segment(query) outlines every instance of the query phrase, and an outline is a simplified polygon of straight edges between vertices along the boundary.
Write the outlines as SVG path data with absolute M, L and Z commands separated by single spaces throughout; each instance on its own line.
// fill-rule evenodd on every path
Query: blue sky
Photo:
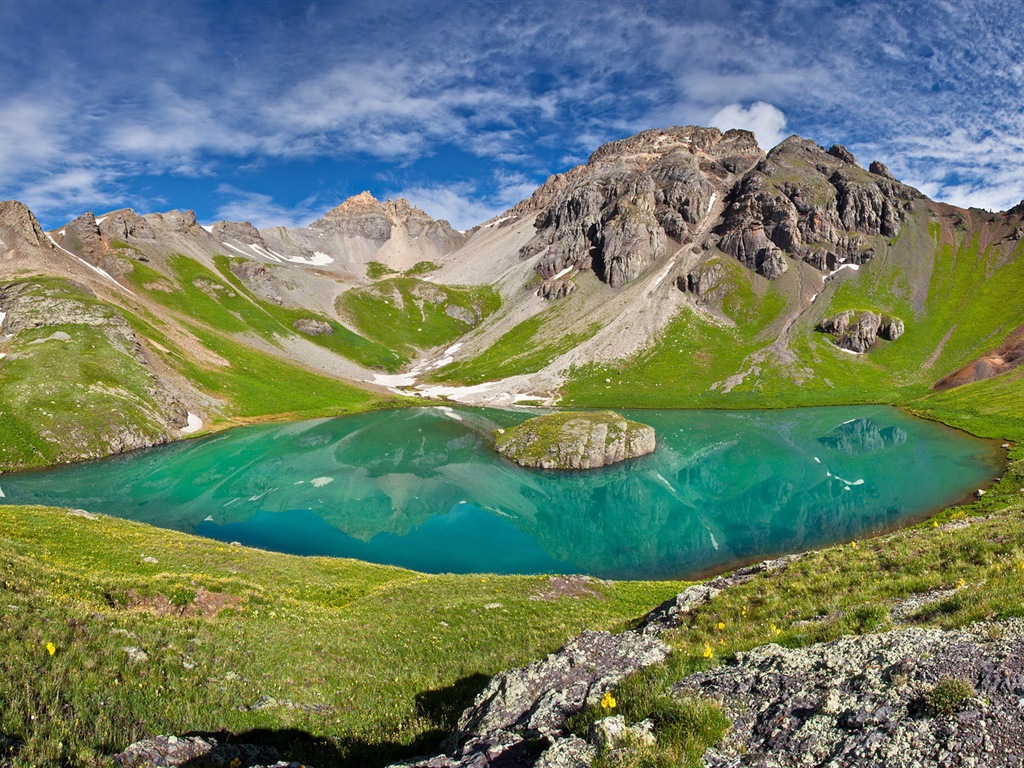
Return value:
M 1024 24 L 1016 2 L 842 2 L 838 0 L 662 2 L 387 2 L 0 2 L 0 199 L 20 199 L 33 209 L 45 227 L 55 227 L 81 213 L 130 206 L 141 212 L 194 208 L 201 222 L 248 219 L 260 226 L 303 225 L 364 188 L 380 198 L 404 196 L 461 229 L 480 223 L 526 196 L 549 175 L 582 162 L 600 143 L 654 127 L 693 124 L 751 128 L 765 149 L 794 132 L 823 144 L 844 143 L 863 161 L 883 160 L 897 176 L 939 200 L 998 210 L 1024 199 Z

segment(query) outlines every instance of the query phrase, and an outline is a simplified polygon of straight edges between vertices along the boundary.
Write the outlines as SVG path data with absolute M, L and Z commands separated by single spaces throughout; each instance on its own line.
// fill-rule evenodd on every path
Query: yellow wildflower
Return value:
M 717 625 L 718 632 L 719 631 L 723 631 L 725 628 L 725 624 L 723 621 L 719 621 Z
M 601 707 L 604 709 L 614 709 L 617 705 L 616 700 L 610 691 L 605 693 L 601 701 Z
M 46 649 L 49 655 L 52 656 L 56 653 L 56 646 L 51 642 L 46 643 Z
M 851 547 L 854 548 L 858 547 L 857 546 L 857 542 L 856 541 L 852 541 L 851 543 Z
M 704 658 L 709 659 L 713 658 L 714 654 L 714 650 L 710 644 L 711 643 L 705 642 L 705 646 L 703 654 Z
M 770 627 L 770 632 L 773 637 L 777 636 L 781 634 L 781 631 L 773 622 Z

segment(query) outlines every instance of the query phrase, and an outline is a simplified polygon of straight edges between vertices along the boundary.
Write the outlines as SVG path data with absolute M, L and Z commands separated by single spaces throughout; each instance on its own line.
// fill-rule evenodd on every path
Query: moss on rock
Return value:
M 549 414 L 531 419 L 515 427 L 496 431 L 496 450 L 521 466 L 555 469 L 589 469 L 601 467 L 654 452 L 656 442 L 654 429 L 650 426 L 630 421 L 613 412 L 569 412 Z

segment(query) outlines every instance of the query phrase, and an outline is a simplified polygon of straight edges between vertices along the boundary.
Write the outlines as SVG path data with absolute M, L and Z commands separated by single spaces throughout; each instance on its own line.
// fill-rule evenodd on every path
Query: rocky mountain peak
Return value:
M 126 208 L 113 211 L 102 216 L 97 221 L 101 235 L 106 241 L 119 240 L 129 241 L 133 239 L 150 240 L 154 238 L 154 233 L 147 220 L 130 208 Z
M 453 230 L 447 221 L 434 219 L 404 198 L 380 202 L 367 190 L 349 198 L 310 225 L 313 229 L 328 229 L 342 234 L 383 242 L 392 238 L 394 227 L 401 227 L 411 238 L 426 237 L 442 252 L 453 250 L 464 241 L 464 237 Z
M 619 287 L 635 278 L 670 247 L 691 242 L 697 229 L 711 212 L 715 202 L 724 199 L 736 176 L 750 169 L 764 157 L 751 132 L 736 130 L 723 134 L 718 129 L 686 126 L 645 131 L 629 138 L 605 144 L 592 154 L 587 164 L 550 179 L 528 202 L 512 210 L 517 214 L 539 211 L 535 225 L 539 233 L 520 252 L 524 258 L 543 252 L 536 269 L 546 281 L 573 270 L 591 270 L 613 287 Z
M 921 193 L 895 180 L 882 163 L 873 163 L 869 172 L 864 170 L 850 151 L 838 144 L 827 150 L 813 142 L 793 135 L 772 149 L 733 189 L 722 222 L 716 229 L 720 249 L 771 280 L 788 270 L 787 256 L 807 262 L 821 271 L 832 271 L 842 264 L 861 264 L 875 254 L 874 237 L 895 238 Z

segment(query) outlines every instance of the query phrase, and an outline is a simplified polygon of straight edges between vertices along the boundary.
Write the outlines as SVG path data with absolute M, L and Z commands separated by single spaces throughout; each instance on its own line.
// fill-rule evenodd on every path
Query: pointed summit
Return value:
M 49 246 L 46 236 L 35 216 L 26 205 L 18 201 L 10 200 L 0 202 L 0 253 L 20 247 L 34 247 Z

